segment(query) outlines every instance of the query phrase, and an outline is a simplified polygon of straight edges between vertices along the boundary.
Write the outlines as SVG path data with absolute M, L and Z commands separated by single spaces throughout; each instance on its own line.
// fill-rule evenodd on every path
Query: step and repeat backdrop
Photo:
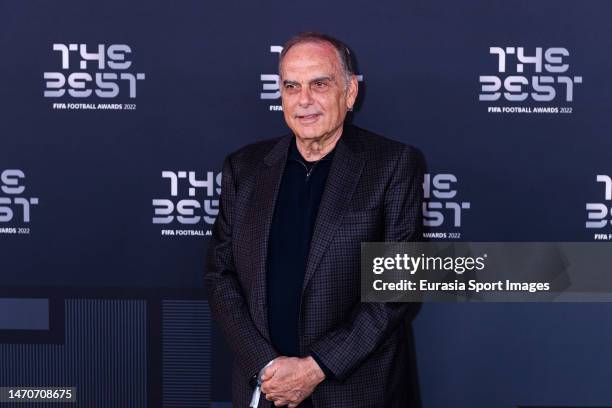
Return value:
M 248 143 L 288 133 L 281 112 L 277 64 L 283 42 L 298 32 L 316 30 L 338 37 L 352 48 L 359 76 L 359 103 L 350 120 L 359 126 L 421 148 L 428 161 L 423 212 L 430 239 L 456 241 L 612 241 L 612 31 L 610 2 L 449 0 L 306 2 L 107 0 L 103 2 L 1 0 L 0 11 L 0 386 L 75 386 L 79 407 L 230 407 L 230 355 L 212 319 L 203 291 L 203 259 L 219 204 L 221 163 L 227 154 Z M 612 407 L 612 305 L 607 303 L 501 303 L 497 304 L 425 304 L 414 321 L 416 358 L 423 407 Z

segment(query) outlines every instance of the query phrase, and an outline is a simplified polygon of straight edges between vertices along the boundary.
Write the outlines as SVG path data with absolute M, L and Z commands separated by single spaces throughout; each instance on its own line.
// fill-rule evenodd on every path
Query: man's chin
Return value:
M 313 128 L 309 128 L 307 127 L 305 128 L 302 127 L 295 129 L 294 132 L 300 139 L 306 139 L 304 140 L 313 139 L 319 139 L 323 134 L 323 133 Z

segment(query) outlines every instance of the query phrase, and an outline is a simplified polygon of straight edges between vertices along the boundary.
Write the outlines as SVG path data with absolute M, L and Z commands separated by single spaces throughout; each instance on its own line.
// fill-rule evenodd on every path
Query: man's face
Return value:
M 353 106 L 357 93 L 357 82 L 355 76 L 351 78 L 347 89 L 342 68 L 336 51 L 331 44 L 323 43 L 302 43 L 292 47 L 283 58 L 281 69 L 281 93 L 284 116 L 286 123 L 298 138 L 306 140 L 317 139 L 334 134 L 342 125 L 348 108 Z

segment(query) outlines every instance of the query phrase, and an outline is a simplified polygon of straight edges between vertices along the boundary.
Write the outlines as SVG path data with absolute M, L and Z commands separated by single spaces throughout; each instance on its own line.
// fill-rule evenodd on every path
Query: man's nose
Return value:
M 311 87 L 306 86 L 301 88 L 299 96 L 299 100 L 298 102 L 300 106 L 304 107 L 308 106 L 313 103 L 312 94 L 310 88 Z

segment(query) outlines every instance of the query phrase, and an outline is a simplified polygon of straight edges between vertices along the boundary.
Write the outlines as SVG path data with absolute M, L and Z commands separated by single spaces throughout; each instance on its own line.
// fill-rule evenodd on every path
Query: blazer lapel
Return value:
M 362 171 L 365 160 L 354 154 L 358 147 L 353 132 L 355 131 L 349 126 L 345 126 L 343 133 L 337 144 L 318 212 L 311 241 L 302 290 L 302 296 L 308 284 L 337 229 L 344 213 L 348 208 Z
M 269 336 L 266 299 L 266 263 L 270 228 L 277 197 L 288 154 L 289 143 L 294 135 L 289 135 L 282 138 L 265 157 L 257 172 L 252 198 L 252 214 L 254 226 L 252 238 L 252 259 L 255 277 L 252 289 L 254 310 L 252 311 L 254 319 L 265 338 L 269 340 Z

